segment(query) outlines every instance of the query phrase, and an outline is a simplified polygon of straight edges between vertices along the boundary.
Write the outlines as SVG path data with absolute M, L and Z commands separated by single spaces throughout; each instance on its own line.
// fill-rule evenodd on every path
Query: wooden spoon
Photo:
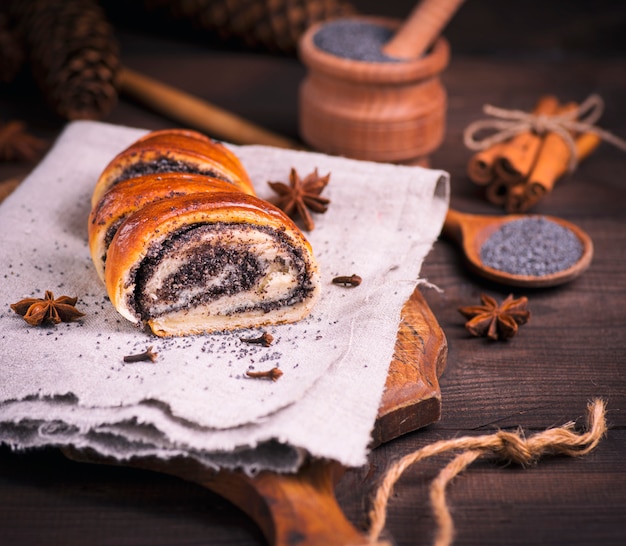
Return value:
M 583 249 L 580 259 L 572 266 L 564 270 L 541 276 L 534 276 L 514 274 L 492 268 L 483 263 L 480 256 L 481 247 L 488 238 L 505 224 L 516 220 L 532 218 L 530 215 L 518 215 L 492 216 L 468 214 L 449 209 L 444 224 L 442 234 L 460 244 L 471 269 L 487 279 L 507 285 L 532 288 L 555 286 L 572 280 L 584 272 L 590 265 L 593 253 L 593 244 L 589 236 L 582 230 L 571 223 L 556 217 L 542 215 L 541 217 L 554 222 L 570 230 L 581 242 Z

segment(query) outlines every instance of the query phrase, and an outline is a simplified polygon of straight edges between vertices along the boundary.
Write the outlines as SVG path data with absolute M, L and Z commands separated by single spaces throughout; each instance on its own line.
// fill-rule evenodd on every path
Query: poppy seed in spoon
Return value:
M 542 217 L 530 217 L 505 223 L 484 242 L 480 250 L 480 256 L 483 264 L 497 270 L 517 275 L 540 277 L 566 270 L 578 262 L 583 255 L 583 245 L 576 235 L 569 229 L 555 222 Z
M 319 49 L 336 56 L 348 59 L 369 62 L 398 62 L 401 60 L 384 54 L 382 48 L 393 36 L 393 30 L 384 26 L 368 22 L 341 19 L 324 23 L 313 37 L 313 42 Z

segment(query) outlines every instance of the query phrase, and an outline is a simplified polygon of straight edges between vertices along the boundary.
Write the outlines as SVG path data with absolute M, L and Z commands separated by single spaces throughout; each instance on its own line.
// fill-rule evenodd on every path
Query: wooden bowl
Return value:
M 445 132 L 447 96 L 440 79 L 441 72 L 447 67 L 450 56 L 449 44 L 443 37 L 439 38 L 428 52 L 420 58 L 395 62 L 370 62 L 347 59 L 323 51 L 314 44 L 313 37 L 324 23 L 317 23 L 302 36 L 299 46 L 299 56 L 308 70 L 300 88 L 299 105 L 299 129 L 302 140 L 316 150 L 333 155 L 339 155 L 357 159 L 408 164 L 427 164 L 428 155 L 440 146 Z M 378 17 L 355 17 L 351 19 L 387 26 L 395 30 L 402 22 L 398 20 Z

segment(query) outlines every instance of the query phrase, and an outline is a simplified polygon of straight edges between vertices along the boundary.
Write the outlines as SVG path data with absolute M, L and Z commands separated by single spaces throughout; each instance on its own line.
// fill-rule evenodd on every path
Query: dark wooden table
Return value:
M 562 287 L 532 291 L 508 288 L 483 281 L 467 272 L 455 245 L 438 240 L 423 266 L 423 276 L 443 291 L 425 290 L 425 296 L 447 336 L 449 347 L 448 366 L 442 378 L 443 414 L 442 421 L 373 450 L 367 467 L 348 470 L 335 490 L 344 512 L 356 526 L 365 526 L 370 494 L 390 461 L 438 440 L 522 428 L 527 436 L 574 419 L 582 426 L 588 401 L 599 396 L 607 402 L 609 431 L 595 451 L 583 458 L 552 457 L 526 468 L 489 461 L 478 462 L 453 482 L 448 493 L 456 528 L 456 544 L 530 545 L 535 544 L 626 544 L 626 154 L 604 143 L 575 173 L 560 180 L 553 193 L 532 211 L 565 217 L 587 231 L 595 243 L 595 257 L 589 270 L 580 278 Z M 6 446 L 0 447 L 0 545 L 121 545 L 263 544 L 263 537 L 255 525 L 234 506 L 201 487 L 166 476 L 134 469 L 93 466 L 71 462 L 54 449 L 14 454 Z M 591 93 L 600 93 L 607 105 L 599 125 L 626 138 L 626 57 L 622 55 L 476 55 L 453 49 L 452 63 L 443 78 L 449 94 L 447 135 L 442 146 L 432 157 L 432 165 L 451 172 L 452 206 L 464 212 L 501 214 L 464 175 L 470 152 L 463 147 L 461 135 L 467 124 L 480 117 L 483 103 L 528 110 L 542 93 L 553 93 L 565 100 L 582 100 Z M 135 32 L 121 32 L 124 65 L 199 96 L 278 133 L 297 138 L 297 88 L 305 72 L 295 58 L 214 49 Z M 387 529 L 397 545 L 431 544 L 434 526 L 428 499 L 428 485 L 448 459 L 440 458 L 417 465 L 402 477 L 390 502 Z M 528 297 L 532 318 L 510 342 L 496 343 L 468 336 L 456 307 L 476 303 L 483 292 L 502 299 L 510 292 Z M 45 111 L 34 92 L 9 90 L 0 97 L 0 118 L 24 118 L 35 132 L 50 139 L 57 135 L 64 124 Z M 175 122 L 123 97 L 107 122 L 154 129 L 176 126 Z M 0 165 L 0 179 L 25 175 L 30 165 Z

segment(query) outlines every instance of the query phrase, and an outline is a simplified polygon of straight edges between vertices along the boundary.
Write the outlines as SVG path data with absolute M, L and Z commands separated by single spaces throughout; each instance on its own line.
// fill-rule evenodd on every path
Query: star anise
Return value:
M 46 142 L 27 132 L 25 124 L 20 121 L 14 120 L 0 125 L 0 161 L 33 161 L 37 159 L 41 153 L 47 146 Z
M 47 322 L 55 324 L 62 322 L 70 322 L 85 315 L 74 307 L 77 301 L 77 297 L 62 296 L 56 299 L 51 291 L 46 291 L 44 299 L 38 298 L 26 298 L 10 306 L 12 310 L 23 317 L 26 322 L 32 326 L 37 326 Z
M 315 225 L 310 212 L 323 213 L 327 211 L 330 200 L 320 195 L 330 180 L 330 173 L 325 176 L 319 176 L 317 168 L 302 180 L 294 168 L 292 167 L 289 178 L 289 185 L 281 182 L 268 182 L 271 188 L 280 196 L 276 204 L 283 211 L 293 219 L 297 212 L 303 222 L 306 230 L 310 231 L 314 229 Z
M 518 325 L 524 325 L 530 318 L 530 312 L 526 308 L 528 300 L 525 296 L 514 300 L 512 293 L 499 305 L 495 299 L 485 294 L 481 294 L 482 305 L 461 307 L 457 310 L 468 319 L 465 325 L 466 329 L 474 336 L 485 336 L 493 340 L 503 340 L 511 338 L 518 332 Z

